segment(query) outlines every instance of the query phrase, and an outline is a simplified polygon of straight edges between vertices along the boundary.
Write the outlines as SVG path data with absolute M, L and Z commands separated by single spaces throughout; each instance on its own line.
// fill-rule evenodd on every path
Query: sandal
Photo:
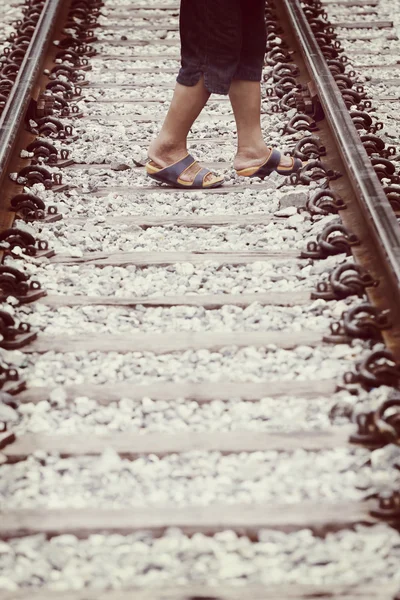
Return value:
M 198 162 L 189 154 L 186 157 L 165 168 L 161 168 L 152 161 L 146 162 L 146 170 L 149 177 L 159 182 L 168 184 L 169 186 L 189 189 L 202 189 L 215 188 L 221 186 L 224 182 L 224 177 L 215 177 L 209 182 L 205 181 L 206 176 L 212 173 L 205 168 L 201 168 L 195 177 L 193 181 L 185 181 L 180 178 L 184 172 Z
M 281 159 L 281 152 L 275 149 L 272 149 L 269 155 L 262 165 L 254 167 L 250 167 L 236 171 L 239 176 L 248 177 L 256 177 L 263 179 L 275 171 L 281 175 L 289 175 L 300 170 L 303 165 L 302 161 L 298 158 L 291 157 L 292 161 L 292 165 L 289 167 L 284 166 L 280 167 L 279 166 Z

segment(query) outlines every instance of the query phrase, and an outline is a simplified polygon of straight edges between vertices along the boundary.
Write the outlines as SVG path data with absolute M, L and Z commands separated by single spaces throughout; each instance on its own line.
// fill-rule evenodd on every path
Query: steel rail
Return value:
M 340 153 L 355 195 L 368 226 L 375 246 L 391 283 L 392 290 L 400 306 L 400 228 L 393 211 L 357 132 L 341 94 L 314 36 L 299 0 L 283 0 L 282 4 L 286 12 L 291 27 L 298 41 L 305 63 L 317 89 L 318 96 Z
M 7 175 L 7 166 L 15 145 L 18 140 L 18 133 L 24 121 L 40 70 L 42 63 L 44 51 L 48 46 L 53 32 L 56 20 L 63 3 L 62 0 L 47 0 L 44 6 L 35 30 L 20 68 L 16 79 L 0 119 L 0 184 Z

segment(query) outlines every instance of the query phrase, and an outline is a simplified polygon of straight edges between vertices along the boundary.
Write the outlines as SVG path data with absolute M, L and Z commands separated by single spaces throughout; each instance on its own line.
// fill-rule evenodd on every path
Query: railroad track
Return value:
M 285 0 L 267 7 L 268 41 L 263 89 L 262 122 L 271 141 L 308 162 L 292 181 L 273 176 L 261 183 L 244 183 L 232 174 L 230 160 L 234 152 L 233 121 L 227 101 L 212 99 L 193 130 L 192 148 L 202 161 L 227 175 L 222 190 L 182 191 L 149 184 L 143 173 L 146 147 L 160 123 L 171 92 L 178 61 L 177 5 L 152 2 L 38 0 L 12 6 L 20 19 L 14 37 L 4 44 L 0 87 L 1 271 L 2 379 L 0 417 L 5 429 L 0 435 L 0 598 L 124 599 L 157 600 L 325 598 L 393 600 L 398 590 L 399 518 L 398 425 L 400 252 L 398 155 L 395 147 L 397 98 L 391 77 L 396 61 L 383 72 L 366 47 L 367 41 L 379 56 L 397 56 L 396 23 L 386 0 L 353 0 L 321 3 Z

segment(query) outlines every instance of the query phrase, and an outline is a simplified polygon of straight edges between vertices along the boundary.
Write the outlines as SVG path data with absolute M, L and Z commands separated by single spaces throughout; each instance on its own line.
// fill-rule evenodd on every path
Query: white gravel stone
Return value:
M 220 309 L 210 310 L 200 307 L 175 306 L 170 308 L 146 308 L 140 305 L 130 309 L 102 306 L 62 307 L 55 309 L 41 305 L 29 305 L 21 306 L 19 314 L 35 328 L 39 329 L 47 335 L 67 335 L 82 332 L 115 334 L 113 333 L 154 332 L 185 331 L 269 331 L 290 330 L 294 332 L 309 330 L 327 333 L 335 317 L 340 318 L 342 312 L 352 306 L 358 305 L 359 301 L 350 299 L 346 302 L 341 302 L 338 311 L 332 312 L 331 302 L 322 301 L 322 304 L 311 303 L 307 306 L 282 307 L 264 306 L 255 303 L 245 308 L 227 305 Z
M 74 189 L 62 194 L 44 193 L 39 190 L 35 192 L 48 204 L 55 204 L 59 212 L 74 217 L 85 217 L 89 226 L 100 222 L 103 217 L 130 215 L 192 217 L 198 215 L 228 215 L 239 214 L 244 215 L 256 213 L 271 215 L 278 209 L 281 192 L 276 189 L 276 183 L 270 179 L 265 185 L 269 185 L 261 191 L 249 189 L 233 193 L 208 195 L 201 191 L 190 192 L 183 191 L 179 196 L 161 190 L 150 193 L 139 192 L 131 193 L 111 192 L 101 197 Z
M 284 431 L 320 429 L 327 430 L 332 423 L 336 426 L 349 423 L 360 412 L 376 409 L 382 402 L 390 398 L 391 388 L 382 387 L 368 393 L 361 390 L 357 396 L 345 391 L 337 392 L 328 398 L 320 397 L 311 401 L 300 397 L 283 397 L 279 399 L 266 397 L 256 402 L 246 402 L 234 397 L 225 402 L 218 400 L 203 404 L 190 400 L 179 398 L 172 401 L 157 401 L 145 397 L 141 400 L 133 400 L 129 397 L 121 399 L 106 406 L 99 405 L 96 400 L 82 396 L 74 398 L 70 403 L 66 403 L 66 391 L 61 385 L 52 389 L 50 396 L 50 407 L 48 402 L 31 403 L 21 404 L 18 409 L 19 421 L 12 426 L 16 433 L 20 434 L 31 431 L 36 433 L 56 431 L 60 433 L 69 434 L 92 432 L 101 435 L 111 432 L 134 432 L 145 433 L 151 431 L 222 431 L 243 430 Z M 397 459 L 397 454 L 389 453 L 388 464 Z M 382 457 L 380 464 L 386 459 L 386 452 L 378 453 L 373 456 Z
M 355 360 L 361 360 L 368 352 L 368 344 L 357 341 L 350 345 L 342 344 L 332 347 L 328 345 L 315 348 L 312 361 L 302 358 L 303 350 L 299 352 L 279 349 L 272 345 L 264 348 L 249 347 L 240 349 L 228 347 L 218 352 L 211 352 L 205 349 L 196 351 L 190 350 L 180 353 L 156 355 L 150 352 L 130 352 L 126 354 L 91 352 L 60 353 L 50 352 L 39 355 L 33 353 L 26 356 L 25 362 L 26 368 L 21 368 L 21 372 L 27 379 L 29 385 L 50 386 L 58 384 L 81 383 L 85 382 L 102 383 L 129 379 L 138 383 L 149 383 L 153 381 L 219 381 L 223 379 L 242 381 L 271 381 L 279 379 L 285 381 L 314 379 L 318 373 L 318 378 L 336 378 L 348 371 Z M 14 352 L 9 350 L 7 357 L 12 360 Z
M 47 585 L 54 590 L 82 589 L 90 586 L 99 589 L 117 589 L 129 587 L 156 587 L 203 583 L 210 585 L 282 584 L 331 585 L 348 585 L 400 583 L 399 560 L 399 533 L 383 523 L 372 527 L 357 526 L 354 531 L 344 531 L 330 534 L 324 539 L 316 537 L 307 529 L 288 534 L 266 530 L 260 532 L 260 541 L 255 543 L 230 531 L 225 531 L 210 537 L 198 533 L 189 538 L 176 529 L 170 529 L 161 538 L 153 538 L 149 533 L 139 532 L 133 535 L 92 535 L 86 540 L 78 540 L 72 535 L 57 536 L 48 541 L 42 536 L 9 540 L 9 553 L 0 555 L 0 572 L 5 580 L 21 587 L 35 588 L 41 585 Z
M 152 266 L 144 268 L 137 268 L 132 266 L 99 268 L 89 264 L 67 266 L 42 262 L 38 264 L 26 262 L 26 272 L 41 282 L 43 288 L 50 293 L 92 295 L 123 297 L 128 295 L 145 296 L 192 294 L 232 294 L 265 292 L 269 290 L 280 291 L 291 291 L 297 289 L 313 290 L 319 281 L 328 278 L 332 269 L 343 262 L 343 256 L 337 255 L 321 261 L 272 260 L 256 262 L 246 266 L 220 265 L 207 260 L 203 265 L 194 265 L 194 274 L 188 278 L 184 273 L 186 267 L 181 267 L 186 263 L 171 265 L 165 268 Z M 6 265 L 19 265 L 18 261 L 7 258 Z
M 286 222 L 272 222 L 266 225 L 249 225 L 245 227 L 229 226 L 214 226 L 207 229 L 179 226 L 152 227 L 144 230 L 135 225 L 121 225 L 117 231 L 115 225 L 100 224 L 96 225 L 68 225 L 61 220 L 47 228 L 46 238 L 57 253 L 68 256 L 76 256 L 77 249 L 83 252 L 107 252 L 112 253 L 138 251 L 241 251 L 245 250 L 254 251 L 260 250 L 278 252 L 284 245 L 288 251 L 306 249 L 307 235 L 311 229 L 310 220 L 296 214 Z M 314 239 L 315 234 L 314 230 L 308 239 Z
M 160 458 L 154 455 L 142 457 L 132 461 L 122 459 L 111 447 L 106 447 L 100 457 L 63 458 L 56 455 L 32 457 L 15 465 L 0 465 L 0 502 L 3 509 L 46 507 L 50 509 L 91 507 L 95 493 L 97 507 L 160 506 L 164 505 L 187 506 L 192 504 L 206 506 L 217 504 L 240 504 L 284 501 L 292 505 L 303 501 L 338 502 L 347 500 L 360 501 L 384 489 L 396 489 L 400 482 L 400 474 L 392 475 L 385 464 L 369 466 L 370 450 L 361 448 L 349 449 L 343 448 L 317 453 L 300 450 L 287 454 L 274 451 L 223 455 L 218 452 L 205 452 L 197 451 Z
M 178 398 L 173 401 L 158 401 L 147 398 L 138 401 L 127 398 L 123 398 L 106 406 L 99 405 L 96 400 L 85 397 L 77 397 L 70 403 L 60 402 L 57 398 L 65 393 L 63 387 L 57 387 L 58 395 L 51 394 L 51 410 L 43 410 L 42 404 L 25 403 L 18 407 L 19 421 L 12 427 L 18 435 L 28 432 L 40 433 L 53 432 L 68 434 L 94 432 L 99 435 L 115 432 L 137 432 L 141 433 L 161 431 L 168 433 L 174 431 L 231 431 L 238 430 L 281 431 L 327 429 L 332 425 L 348 424 L 354 413 L 365 408 L 365 396 L 357 397 L 344 391 L 327 398 L 322 397 L 309 400 L 299 397 L 265 398 L 256 402 L 248 402 L 233 398 L 225 402 L 217 400 L 205 404 Z M 367 399 L 376 407 L 383 394 L 376 395 Z M 280 409 L 276 410 L 279 402 Z

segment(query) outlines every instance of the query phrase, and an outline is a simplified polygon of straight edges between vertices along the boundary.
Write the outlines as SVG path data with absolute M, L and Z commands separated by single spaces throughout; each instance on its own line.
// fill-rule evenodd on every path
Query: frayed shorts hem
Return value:
M 260 82 L 261 78 L 261 72 L 256 73 L 245 69 L 239 69 L 228 82 L 222 82 L 217 78 L 207 73 L 208 72 L 199 71 L 194 74 L 186 74 L 181 70 L 177 77 L 177 82 L 182 85 L 189 87 L 195 86 L 200 80 L 203 75 L 204 77 L 204 83 L 208 92 L 212 94 L 228 95 L 232 80 L 239 80 Z

